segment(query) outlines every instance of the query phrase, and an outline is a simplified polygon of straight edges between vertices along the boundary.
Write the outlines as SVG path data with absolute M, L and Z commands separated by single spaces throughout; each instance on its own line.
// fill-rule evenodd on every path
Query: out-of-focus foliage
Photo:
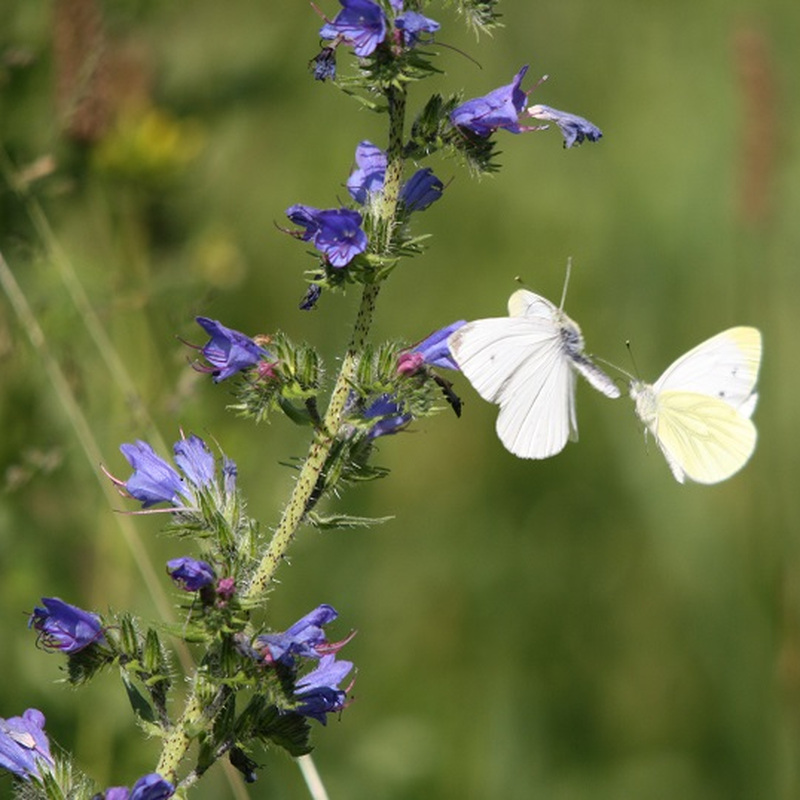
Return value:
M 800 202 L 800 116 L 796 43 L 800 6 L 788 0 L 649 4 L 506 0 L 500 8 L 505 26 L 477 42 L 452 7 L 426 11 L 442 23 L 441 75 L 424 84 L 426 91 L 475 97 L 505 83 L 523 63 L 551 76 L 530 98 L 586 116 L 605 131 L 600 143 L 565 152 L 557 130 L 500 138 L 502 171 L 475 183 L 450 160 L 432 164 L 448 185 L 442 200 L 413 223 L 434 236 L 430 250 L 397 269 L 380 298 L 374 337 L 417 340 L 452 320 L 501 314 L 517 277 L 557 301 L 568 256 L 575 262 L 566 310 L 583 328 L 589 350 L 633 371 L 624 343 L 630 339 L 641 376 L 652 380 L 679 354 L 730 324 L 755 324 L 765 334 L 757 453 L 743 473 L 716 487 L 677 486 L 652 442 L 645 446 L 629 400 L 612 403 L 579 386 L 580 441 L 546 463 L 519 462 L 503 450 L 493 433 L 495 412 L 456 376 L 465 412 L 421 421 L 378 445 L 390 478 L 362 486 L 327 511 L 396 518 L 377 529 L 300 534 L 272 599 L 271 616 L 279 630 L 319 602 L 331 602 L 359 633 L 348 649 L 359 670 L 353 705 L 315 735 L 317 763 L 333 797 L 374 798 L 792 798 L 800 793 L 800 572 L 797 489 Z M 192 317 L 203 313 L 250 334 L 278 330 L 321 347 L 331 370 L 347 338 L 356 295 L 324 295 L 315 312 L 299 312 L 308 257 L 274 226 L 293 202 L 330 208 L 341 198 L 357 142 L 381 142 L 383 122 L 307 72 L 318 45 L 319 18 L 306 3 L 116 0 L 0 0 L 0 136 L 5 153 L 0 191 L 0 247 L 22 288 L 112 473 L 125 471 L 118 443 L 154 435 L 146 413 L 170 443 L 180 427 L 215 439 L 236 462 L 254 516 L 273 526 L 294 476 L 283 464 L 305 454 L 307 430 L 278 421 L 257 427 L 225 411 L 228 392 L 188 368 L 191 352 L 175 337 L 202 342 Z M 0 632 L 0 717 L 37 705 L 47 713 L 49 734 L 74 753 L 100 783 L 129 783 L 153 768 L 158 742 L 141 740 L 118 682 L 110 675 L 78 693 L 64 688 L 56 659 L 37 650 L 24 617 L 45 594 L 88 608 L 108 606 L 156 615 L 127 541 L 40 359 L 6 298 L 0 301 Z M 132 396 L 97 348 L 88 314 L 70 299 L 64 269 L 72 269 L 141 397 Z M 299 774 L 291 761 L 268 757 L 252 796 L 305 797 Z M 157 536 L 159 520 L 142 516 L 132 522 L 158 572 L 180 545 Z M 229 795 L 219 772 L 195 792 L 198 799 Z

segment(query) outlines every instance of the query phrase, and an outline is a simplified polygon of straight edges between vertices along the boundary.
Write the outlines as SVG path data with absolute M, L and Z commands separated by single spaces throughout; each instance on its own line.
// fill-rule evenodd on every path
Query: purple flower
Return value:
M 157 773 L 151 773 L 139 779 L 132 787 L 130 796 L 130 800 L 166 800 L 173 795 L 175 790 L 172 784 Z
M 386 18 L 380 6 L 370 0 L 340 0 L 342 8 L 333 21 L 325 24 L 320 30 L 320 37 L 327 40 L 341 40 L 352 46 L 355 55 L 362 58 L 371 55 L 385 39 L 387 28 Z
M 195 435 L 190 435 L 188 439 L 182 439 L 175 443 L 173 450 L 176 464 L 190 482 L 197 488 L 208 487 L 213 483 L 215 477 L 216 465 L 214 457 L 203 440 Z
M 387 167 L 387 156 L 385 152 L 371 142 L 364 140 L 357 145 L 355 156 L 356 168 L 351 174 L 347 182 L 347 189 L 355 201 L 362 205 L 367 203 L 371 194 L 378 194 L 382 191 Z
M 548 106 L 539 104 L 529 107 L 527 111 L 528 115 L 535 118 L 555 122 L 558 126 L 564 138 L 564 148 L 570 148 L 575 144 L 581 144 L 585 139 L 594 142 L 600 139 L 603 135 L 601 130 L 591 122 L 582 117 L 555 109 Z
M 123 484 L 129 495 L 142 502 L 142 507 L 146 508 L 161 502 L 168 502 L 176 506 L 185 505 L 180 498 L 189 499 L 190 493 L 177 471 L 158 455 L 149 444 L 138 439 L 134 444 L 125 443 L 120 446 L 121 451 L 130 464 L 134 471 L 128 481 Z M 118 485 L 122 483 L 112 478 Z
M 227 577 L 219 580 L 216 589 L 216 593 L 222 604 L 226 603 L 233 597 L 236 588 L 235 583 L 235 579 L 232 577 Z
M 321 658 L 318 667 L 297 681 L 295 690 L 295 694 L 302 703 L 293 710 L 297 713 L 316 719 L 324 725 L 326 721 L 326 714 L 342 710 L 345 706 L 347 697 L 346 691 L 339 689 L 338 685 L 351 670 L 353 666 L 352 662 L 342 660 L 337 662 L 334 655 L 330 654 Z
M 440 179 L 436 177 L 431 168 L 423 168 L 414 173 L 401 189 L 400 198 L 408 211 L 423 211 L 441 197 L 444 185 Z
M 356 166 L 347 181 L 347 188 L 354 200 L 362 205 L 368 203 L 372 196 L 380 194 L 383 188 L 388 160 L 385 152 L 366 139 L 357 146 L 355 156 Z M 408 211 L 422 211 L 441 197 L 444 186 L 429 167 L 417 171 L 401 188 L 400 199 Z
M 103 800 L 166 800 L 173 795 L 175 790 L 172 784 L 167 781 L 157 773 L 151 773 L 139 779 L 130 790 L 123 786 L 111 787 L 102 794 Z
M 0 719 L 0 767 L 25 780 L 42 777 L 41 769 L 47 769 L 54 766 L 54 761 L 50 753 L 49 741 L 44 731 L 45 718 L 41 711 L 32 708 L 26 710 L 22 716 Z
M 213 381 L 217 383 L 240 371 L 250 368 L 263 359 L 271 359 L 270 353 L 244 334 L 224 326 L 218 321 L 203 317 L 196 317 L 197 323 L 212 337 L 202 349 L 202 354 L 211 366 L 196 366 L 197 370 L 208 372 L 213 375 Z
M 306 230 L 298 236 L 303 240 L 312 242 L 315 247 L 326 256 L 331 265 L 337 268 L 346 266 L 353 258 L 367 249 L 368 238 L 361 228 L 362 218 L 358 212 L 342 208 L 322 210 L 300 204 L 296 204 L 287 209 L 286 213 L 290 220 Z
M 370 428 L 367 435 L 370 440 L 386 435 L 394 434 L 410 423 L 413 417 L 410 413 L 404 412 L 401 406 L 391 394 L 382 394 L 368 405 L 363 414 L 364 419 L 378 419 Z
M 456 108 L 450 115 L 451 124 L 466 129 L 481 137 L 488 137 L 497 129 L 502 128 L 516 134 L 527 131 L 538 130 L 540 126 L 520 126 L 519 117 L 523 112 L 528 93 L 521 90 L 520 84 L 528 69 L 528 64 L 520 69 L 510 84 L 499 88 L 482 97 L 469 100 Z
M 336 75 L 336 60 L 335 49 L 331 47 L 323 47 L 319 54 L 308 63 L 315 80 L 324 81 L 327 79 L 334 79 Z
M 223 481 L 224 493 L 229 496 L 233 495 L 236 489 L 236 481 L 238 473 L 238 469 L 236 463 L 232 460 L 225 456 L 223 459 Z
M 35 607 L 29 619 L 29 625 L 38 631 L 38 640 L 46 650 L 59 650 L 67 654 L 77 653 L 92 644 L 105 642 L 100 617 L 65 602 L 58 598 L 42 598 L 43 607 Z
M 201 589 L 213 583 L 216 579 L 216 574 L 212 566 L 206 562 L 186 557 L 181 557 L 167 562 L 167 571 L 171 578 L 184 590 L 193 592 Z
M 322 627 L 335 619 L 338 615 L 333 606 L 322 604 L 299 620 L 283 633 L 259 635 L 255 640 L 256 648 L 263 652 L 266 663 L 280 662 L 290 667 L 294 662 L 294 657 L 319 658 L 322 653 L 329 652 L 328 643 Z
M 127 443 L 120 446 L 120 450 L 135 471 L 125 483 L 114 476 L 108 475 L 116 485 L 124 488 L 128 495 L 140 501 L 144 509 L 165 501 L 176 507 L 184 507 L 193 502 L 195 491 L 212 488 L 215 484 L 216 463 L 203 440 L 192 434 L 188 439 L 181 439 L 174 446 L 175 461 L 186 480 L 169 464 L 157 454 L 147 442 L 139 440 L 132 444 Z M 235 490 L 235 464 L 226 459 L 223 471 L 226 495 Z
M 409 11 L 398 16 L 395 20 L 395 27 L 402 32 L 404 44 L 409 48 L 415 46 L 421 38 L 421 35 L 426 33 L 433 34 L 441 27 L 439 23 L 414 11 Z
M 448 346 L 447 342 L 450 335 L 466 323 L 466 320 L 459 320 L 433 333 L 413 347 L 401 354 L 398 360 L 398 373 L 407 375 L 415 373 L 423 364 L 430 366 L 458 370 L 458 366 L 454 360 Z

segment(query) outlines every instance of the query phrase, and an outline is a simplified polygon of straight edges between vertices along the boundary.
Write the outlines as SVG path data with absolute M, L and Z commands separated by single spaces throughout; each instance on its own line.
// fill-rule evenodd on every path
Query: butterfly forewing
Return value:
M 523 288 L 513 294 L 508 303 L 509 317 L 485 319 L 467 323 L 451 335 L 448 345 L 458 366 L 483 398 L 500 405 L 497 426 L 498 435 L 507 449 L 520 457 L 542 459 L 559 453 L 569 438 L 577 439 L 577 425 L 575 411 L 575 371 L 580 372 L 596 388 L 611 398 L 620 394 L 616 385 L 583 354 L 583 340 L 579 326 L 549 301 Z
M 506 388 L 516 372 L 529 358 L 540 358 L 553 353 L 553 348 L 557 346 L 557 337 L 552 325 L 542 321 L 503 317 L 479 320 L 467 323 L 451 335 L 447 345 L 460 368 L 481 397 L 491 402 L 500 403 L 506 394 Z
M 510 296 L 508 303 L 508 314 L 512 317 L 540 317 L 553 323 L 559 310 L 555 305 L 545 298 L 525 289 L 519 289 Z
M 740 326 L 725 331 L 705 341 L 678 359 L 666 370 L 653 387 L 656 394 L 668 391 L 693 392 L 718 398 L 741 410 L 747 416 L 751 415 L 755 407 L 755 400 L 751 398 L 758 376 L 762 348 L 760 332 L 756 328 Z

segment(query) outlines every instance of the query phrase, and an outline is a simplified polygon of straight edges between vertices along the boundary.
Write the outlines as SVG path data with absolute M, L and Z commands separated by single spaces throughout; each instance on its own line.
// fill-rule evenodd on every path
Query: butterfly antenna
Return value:
M 635 359 L 632 347 L 630 340 L 626 340 L 625 345 L 628 351 L 631 362 L 632 363 L 635 377 L 636 380 L 640 380 L 640 374 L 637 363 Z
M 563 312 L 570 277 L 572 265 L 572 257 L 570 256 L 567 261 L 566 272 L 561 301 L 559 310 Z

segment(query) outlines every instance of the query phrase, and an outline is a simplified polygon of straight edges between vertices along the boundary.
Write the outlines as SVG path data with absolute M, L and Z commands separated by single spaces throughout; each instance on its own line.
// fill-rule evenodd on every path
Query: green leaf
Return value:
M 135 714 L 146 723 L 156 724 L 156 719 L 154 711 L 151 705 L 129 678 L 124 672 L 122 678 L 131 706 Z
M 384 523 L 394 519 L 394 516 L 389 516 L 377 518 L 366 517 L 343 514 L 334 514 L 324 515 L 314 512 L 310 512 L 306 517 L 306 521 L 313 526 L 321 530 L 347 529 L 358 528 L 365 528 Z

